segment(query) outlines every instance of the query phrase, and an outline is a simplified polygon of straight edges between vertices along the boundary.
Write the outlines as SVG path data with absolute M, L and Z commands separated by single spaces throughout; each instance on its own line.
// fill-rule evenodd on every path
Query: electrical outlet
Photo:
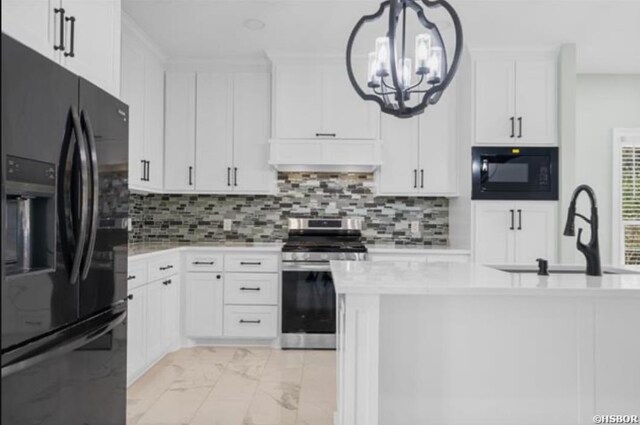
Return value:
M 230 219 L 224 219 L 223 222 L 223 227 L 224 231 L 231 231 L 232 229 L 232 220 Z
M 412 234 L 415 235 L 419 235 L 420 233 L 420 222 L 418 221 L 412 221 L 410 224 L 410 229 Z

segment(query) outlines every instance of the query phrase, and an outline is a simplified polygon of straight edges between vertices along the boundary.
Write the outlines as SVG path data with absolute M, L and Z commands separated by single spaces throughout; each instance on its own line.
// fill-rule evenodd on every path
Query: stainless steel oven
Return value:
M 298 219 L 289 221 L 289 237 L 283 249 L 282 260 L 282 331 L 281 344 L 283 348 L 302 348 L 331 349 L 335 348 L 336 320 L 336 296 L 330 268 L 330 260 L 346 260 L 357 261 L 366 259 L 366 248 L 362 242 L 360 227 L 351 219 Z
M 472 147 L 472 199 L 477 200 L 558 200 L 558 180 L 559 176 L 558 163 L 558 147 Z

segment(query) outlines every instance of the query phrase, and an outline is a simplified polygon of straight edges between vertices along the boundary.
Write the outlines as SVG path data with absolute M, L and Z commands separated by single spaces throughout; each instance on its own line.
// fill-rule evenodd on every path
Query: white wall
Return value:
M 580 184 L 585 183 L 591 185 L 597 193 L 600 219 L 600 241 L 603 265 L 611 262 L 612 202 L 612 129 L 619 127 L 631 128 L 640 127 L 640 75 L 611 75 L 581 74 L 577 76 L 576 110 L 575 183 Z M 575 251 L 573 260 L 582 261 L 582 256 Z M 578 208 L 589 214 L 583 202 Z M 564 211 L 566 205 L 560 205 Z

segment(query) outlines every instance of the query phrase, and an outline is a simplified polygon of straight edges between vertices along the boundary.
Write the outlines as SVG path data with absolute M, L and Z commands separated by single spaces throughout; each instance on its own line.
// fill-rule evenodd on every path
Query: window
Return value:
M 636 130 L 615 130 L 614 135 L 614 198 L 614 221 L 618 221 L 617 239 L 614 243 L 618 245 L 618 249 L 614 246 L 619 262 L 626 265 L 640 265 L 640 129 Z

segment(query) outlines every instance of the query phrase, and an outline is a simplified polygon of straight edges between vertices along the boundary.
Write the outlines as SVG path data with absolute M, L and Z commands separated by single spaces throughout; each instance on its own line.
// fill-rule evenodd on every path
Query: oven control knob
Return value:
M 329 260 L 329 255 L 327 254 L 322 254 L 321 257 L 322 260 Z
M 346 260 L 347 258 L 347 254 L 345 253 L 340 253 L 339 255 L 339 259 L 342 260 Z

